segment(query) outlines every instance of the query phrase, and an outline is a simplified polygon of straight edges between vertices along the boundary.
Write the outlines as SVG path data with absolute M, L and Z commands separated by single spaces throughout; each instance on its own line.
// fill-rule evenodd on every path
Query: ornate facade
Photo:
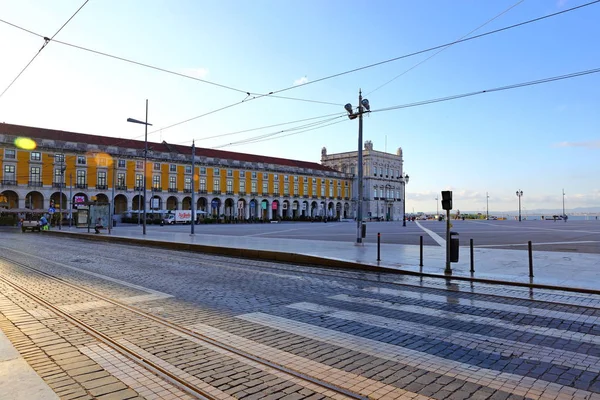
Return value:
M 403 156 L 402 149 L 398 148 L 396 154 L 392 154 L 374 150 L 372 141 L 365 141 L 363 155 L 363 210 L 362 214 L 364 219 L 402 220 L 404 216 L 405 187 L 406 181 L 403 169 Z M 321 164 L 326 166 L 351 175 L 353 180 L 352 191 L 353 217 L 357 216 L 355 206 L 358 195 L 358 151 L 331 154 L 327 154 L 327 149 L 323 148 L 321 154 Z
M 351 212 L 352 179 L 350 175 L 316 163 L 201 148 L 195 148 L 195 168 L 192 173 L 192 147 L 163 143 L 148 143 L 148 149 L 145 179 L 148 199 L 147 210 L 191 209 L 192 178 L 194 182 L 196 209 L 213 216 L 234 219 L 259 219 L 329 217 L 348 218 Z M 144 142 L 131 140 L 0 123 L 0 192 L 4 200 L 0 207 L 15 210 L 35 209 L 48 210 L 52 205 L 57 211 L 77 208 L 77 203 L 89 201 L 93 196 L 97 201 L 113 203 L 115 215 L 144 208 Z

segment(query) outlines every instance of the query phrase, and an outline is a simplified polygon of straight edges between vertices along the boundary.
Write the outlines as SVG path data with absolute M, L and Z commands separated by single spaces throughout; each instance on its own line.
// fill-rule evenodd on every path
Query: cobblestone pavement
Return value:
M 539 398 L 550 399 L 600 399 L 600 296 L 465 283 L 457 284 L 398 275 L 342 271 L 229 258 L 45 236 L 9 234 L 0 246 L 2 255 L 121 301 L 244 351 L 372 398 L 501 399 Z M 264 366 L 230 354 L 178 331 L 149 324 L 141 317 L 90 296 L 66 290 L 0 261 L 0 274 L 36 288 L 49 300 L 88 322 L 101 325 L 124 346 L 134 349 L 179 375 L 186 375 L 225 397 L 251 399 L 325 398 L 330 394 Z M 63 399 L 109 395 L 116 397 L 183 398 L 187 395 L 153 376 L 50 312 L 7 287 L 0 286 L 0 326 L 34 368 Z

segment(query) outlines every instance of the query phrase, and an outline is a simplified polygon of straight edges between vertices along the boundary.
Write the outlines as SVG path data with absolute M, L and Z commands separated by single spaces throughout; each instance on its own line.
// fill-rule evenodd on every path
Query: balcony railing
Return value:
M 66 184 L 65 183 L 57 182 L 53 182 L 52 185 L 53 188 L 65 188 L 66 186 Z
M 192 192 L 191 188 L 184 188 L 183 191 L 183 193 L 190 193 Z
M 289 198 L 290 196 L 290 194 L 289 193 L 285 193 L 284 192 L 283 197 Z
M 40 181 L 28 181 L 28 187 L 43 187 L 43 183 Z
M 96 185 L 96 189 L 99 190 L 107 190 L 107 185 Z
M 226 195 L 234 195 L 234 192 L 232 191 L 226 191 Z
M 309 198 L 309 195 L 305 195 L 307 194 L 303 195 L 303 198 Z
M 162 187 L 153 187 L 152 190 L 152 192 L 162 192 Z
M 177 193 L 178 191 L 178 189 L 176 188 L 169 188 L 168 191 L 170 193 Z
M 293 194 L 294 199 L 295 198 L 298 198 L 299 196 L 299 194 Z
M 351 199 L 347 196 L 345 196 L 344 198 L 345 200 L 349 200 Z
M 263 196 L 267 197 L 271 195 L 267 192 L 262 192 L 262 196 Z
M 17 181 L 15 180 L 5 179 L 1 181 L 1 182 L 3 186 L 15 186 L 17 185 Z
M 339 200 L 342 200 L 342 196 L 337 196 L 338 201 Z
M 318 198 L 318 196 L 313 194 L 312 197 L 314 199 Z
M 221 195 L 221 191 L 219 190 L 213 190 L 212 193 L 214 195 Z
M 240 196 L 244 196 L 247 194 L 245 193 L 247 192 L 242 191 L 238 192 L 238 195 Z
M 135 186 L 134 189 L 134 191 L 143 191 L 144 189 L 144 187 L 142 186 Z
M 197 191 L 199 192 L 197 193 L 202 194 L 208 194 L 208 191 L 205 189 L 201 189 Z
M 123 190 L 123 191 L 127 190 L 127 186 L 125 185 L 116 185 L 115 188 L 115 190 Z
M 258 196 L 258 192 L 251 192 L 251 196 Z
M 88 184 L 82 183 L 76 183 L 75 186 L 76 189 L 86 189 L 88 188 Z

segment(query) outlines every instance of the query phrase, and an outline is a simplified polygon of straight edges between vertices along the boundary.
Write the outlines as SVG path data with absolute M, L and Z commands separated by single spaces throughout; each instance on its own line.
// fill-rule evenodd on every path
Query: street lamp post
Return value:
M 406 205 L 406 185 L 408 184 L 409 180 L 409 175 L 405 174 L 404 173 L 403 179 L 402 177 L 401 183 L 403 187 L 403 197 L 402 201 L 403 205 L 403 227 L 407 226 L 406 225 L 405 207 Z
M 65 179 L 64 178 L 64 173 L 66 169 L 64 165 L 64 150 L 61 156 L 60 176 L 59 191 L 59 220 L 58 224 L 59 230 L 62 230 L 62 207 L 63 203 L 62 194 L 62 188 L 64 184 Z
M 518 190 L 517 189 L 516 194 L 518 197 L 519 211 L 518 220 L 521 221 L 521 197 L 523 196 L 523 192 L 522 190 Z
M 363 119 L 363 112 L 370 112 L 369 100 L 362 98 L 362 93 L 359 89 L 359 97 L 358 112 L 354 113 L 352 105 L 348 102 L 344 107 L 348 113 L 349 119 L 359 118 L 358 147 L 358 177 L 357 214 L 357 235 L 356 244 L 362 244 L 362 236 L 361 231 L 362 215 L 363 179 L 363 166 L 362 141 Z
M 486 220 L 489 220 L 489 196 L 487 191 L 486 194 Z
M 562 211 L 563 219 L 564 219 L 566 215 L 565 212 L 565 193 L 563 188 L 562 190 L 562 205 L 563 213 Z
M 143 190 L 144 194 L 143 215 L 143 235 L 146 235 L 146 204 L 147 200 L 146 185 L 147 176 L 146 178 L 147 162 L 147 154 L 148 150 L 147 135 L 147 127 L 153 125 L 148 123 L 148 101 L 146 98 L 146 117 L 145 121 L 141 121 L 136 119 L 130 118 L 127 119 L 127 122 L 130 122 L 145 125 L 145 140 L 144 155 L 143 178 Z
M 439 199 L 436 195 L 435 201 L 436 199 L 436 219 L 439 215 Z
M 72 202 L 73 198 L 72 193 L 72 173 L 70 173 L 70 178 L 69 203 L 69 228 L 73 227 L 72 226 Z
M 192 158 L 192 162 L 191 197 L 191 230 L 190 234 L 193 235 L 195 234 L 195 224 L 196 220 L 195 203 L 195 187 L 194 183 L 195 173 L 195 142 L 193 139 L 192 148 L 192 152 L 191 156 Z
M 377 192 L 378 188 L 378 186 L 376 185 L 374 185 L 374 197 L 378 198 L 377 199 L 377 204 L 376 202 L 377 210 L 377 219 L 379 222 L 379 196 Z

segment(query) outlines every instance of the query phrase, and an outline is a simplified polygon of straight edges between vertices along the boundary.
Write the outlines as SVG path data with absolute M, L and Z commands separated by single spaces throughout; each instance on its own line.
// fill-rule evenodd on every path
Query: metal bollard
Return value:
M 377 238 L 377 261 L 381 261 L 380 256 L 380 249 L 381 235 L 378 231 Z
M 533 265 L 532 246 L 532 241 L 528 241 L 528 245 L 529 261 L 529 276 L 530 278 L 534 277 L 533 272 Z
M 474 248 L 473 244 L 474 242 L 472 238 L 470 240 L 470 271 L 473 275 L 474 271 Z
M 422 267 L 423 267 L 423 236 L 420 236 L 420 262 L 419 266 Z

